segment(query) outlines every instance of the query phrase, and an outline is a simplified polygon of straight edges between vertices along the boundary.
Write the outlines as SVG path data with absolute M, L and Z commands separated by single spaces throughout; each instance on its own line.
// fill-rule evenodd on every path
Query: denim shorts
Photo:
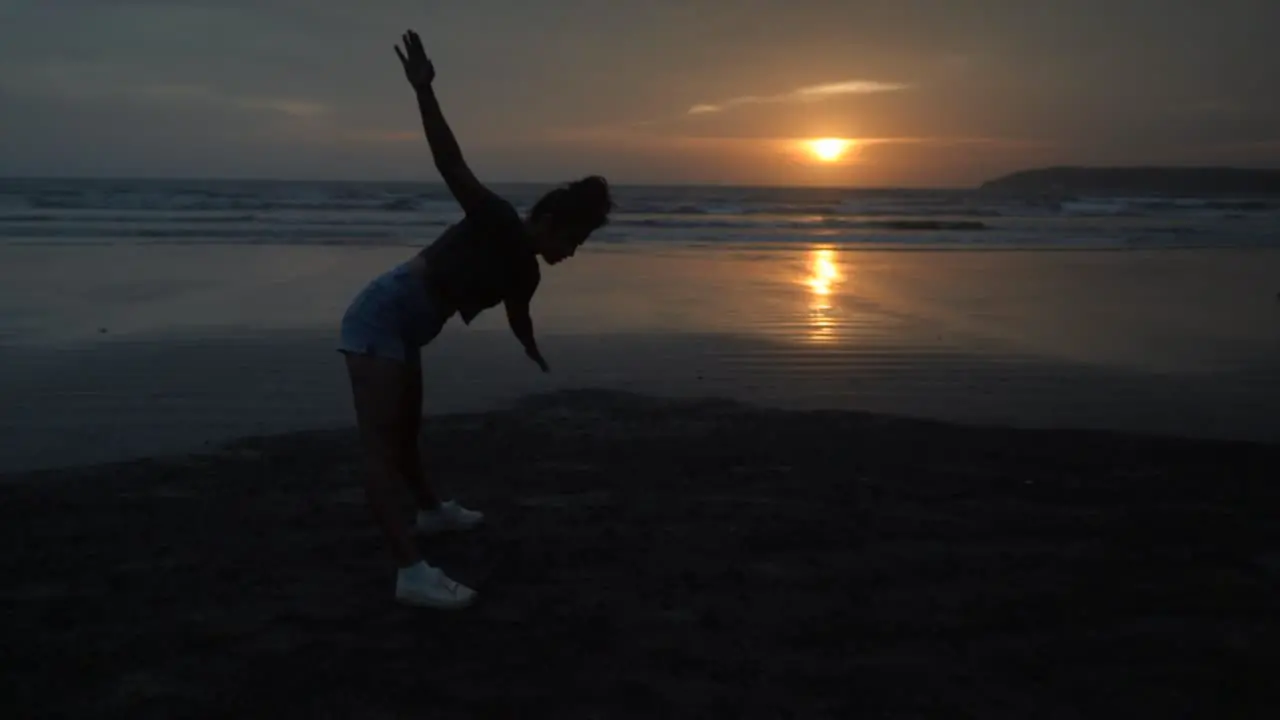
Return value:
M 364 287 L 347 308 L 341 323 L 339 352 L 374 356 L 409 363 L 418 363 L 421 349 L 437 336 L 451 315 L 441 303 L 432 299 L 423 279 L 411 271 L 408 263 L 404 263 L 377 277 Z

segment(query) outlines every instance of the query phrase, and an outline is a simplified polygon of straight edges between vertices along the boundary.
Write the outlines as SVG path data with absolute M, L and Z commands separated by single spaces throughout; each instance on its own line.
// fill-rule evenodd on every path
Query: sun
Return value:
M 810 140 L 807 144 L 810 151 L 817 159 L 823 162 L 834 162 L 842 158 L 853 143 L 849 140 L 837 138 L 822 138 Z

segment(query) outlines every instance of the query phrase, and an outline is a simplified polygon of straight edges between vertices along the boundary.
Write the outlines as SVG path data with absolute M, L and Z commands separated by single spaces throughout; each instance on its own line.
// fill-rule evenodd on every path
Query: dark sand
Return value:
M 3 652 L 0 710 L 4 717 L 540 717 L 1063 718 L 1274 717 L 1280 695 L 1271 671 L 1280 659 L 1280 523 L 1280 447 L 1151 439 L 1089 433 L 968 428 L 847 413 L 791 413 L 716 402 L 679 403 L 600 393 L 569 393 L 532 400 L 509 412 L 430 419 L 423 441 L 448 493 L 490 514 L 487 529 L 426 544 L 427 557 L 482 591 L 481 603 L 459 614 L 414 610 L 392 604 L 393 570 L 361 502 L 359 449 L 352 431 L 253 439 L 215 454 L 0 478 Z

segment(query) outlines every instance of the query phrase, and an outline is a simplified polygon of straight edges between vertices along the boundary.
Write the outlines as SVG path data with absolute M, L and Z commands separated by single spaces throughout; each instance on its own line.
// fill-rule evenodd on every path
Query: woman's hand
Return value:
M 404 48 L 403 53 L 399 45 L 395 46 L 396 53 L 400 60 L 407 79 L 414 89 L 420 91 L 430 88 L 435 76 L 435 71 L 432 63 L 427 57 L 419 36 L 413 31 L 409 29 L 402 37 Z

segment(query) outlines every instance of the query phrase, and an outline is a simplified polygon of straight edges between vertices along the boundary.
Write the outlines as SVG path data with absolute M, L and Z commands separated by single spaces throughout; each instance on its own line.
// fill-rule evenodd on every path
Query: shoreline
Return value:
M 726 396 L 664 395 L 605 387 L 568 388 L 523 394 L 504 402 L 468 409 L 457 408 L 423 415 L 422 432 L 424 438 L 432 426 L 449 427 L 483 421 L 487 418 L 523 413 L 527 408 L 568 399 L 572 405 L 575 398 L 618 398 L 625 402 L 683 407 L 721 406 L 749 413 L 806 416 L 845 416 L 869 423 L 900 426 L 911 433 L 941 428 L 955 432 L 991 436 L 1007 435 L 1016 440 L 1024 434 L 1032 441 L 1052 437 L 1085 444 L 1089 441 L 1238 448 L 1245 451 L 1280 450 L 1280 440 L 1184 434 L 1155 430 L 1119 429 L 1078 426 L 1047 427 L 979 421 L 960 421 L 944 418 L 837 407 L 785 407 Z M 44 467 L 0 469 L 0 486 L 53 481 L 74 482 L 79 474 L 114 474 L 144 467 L 210 463 L 274 445 L 322 443 L 359 433 L 353 423 L 232 436 L 204 442 L 200 446 L 121 458 Z
M 965 426 L 848 411 L 787 411 L 716 399 L 676 400 L 605 391 L 566 391 L 525 398 L 508 410 L 426 417 L 421 443 L 445 493 L 489 514 L 480 532 L 422 543 L 426 557 L 481 592 L 477 606 L 458 613 L 434 613 L 395 606 L 389 560 L 363 506 L 359 442 L 353 429 L 246 438 L 209 453 L 22 474 L 23 482 L 0 482 L 0 540 L 22 551 L 5 554 L 3 697 L 23 717 L 206 717 L 292 715 L 469 717 L 545 712 L 561 717 L 851 716 L 892 718 L 970 714 L 988 718 L 1085 717 L 1119 714 L 1263 717 L 1279 697 L 1268 670 L 1280 656 L 1274 598 L 1280 586 L 1280 534 L 1270 510 L 1280 504 L 1280 445 L 1142 437 L 1103 431 L 1055 431 Z

